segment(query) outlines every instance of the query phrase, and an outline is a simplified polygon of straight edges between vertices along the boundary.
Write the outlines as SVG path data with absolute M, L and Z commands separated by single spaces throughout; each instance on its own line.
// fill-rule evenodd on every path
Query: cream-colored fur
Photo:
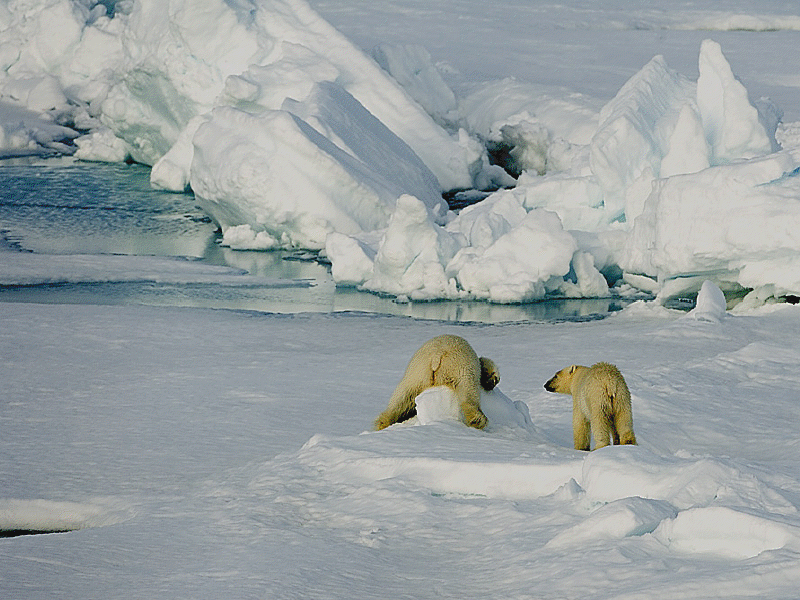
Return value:
M 426 389 L 438 386 L 448 386 L 454 391 L 459 403 L 462 414 L 467 425 L 480 429 L 486 426 L 487 420 L 480 407 L 480 396 L 482 387 L 487 390 L 493 389 L 499 380 L 499 372 L 496 366 L 490 359 L 483 357 L 479 358 L 468 342 L 459 336 L 451 335 L 441 335 L 426 342 L 412 357 L 401 380 L 389 401 L 388 406 L 378 417 L 374 423 L 377 430 L 383 429 L 393 424 L 407 420 L 416 414 L 415 398 Z
M 609 438 L 616 444 L 637 444 L 633 429 L 631 399 L 628 387 L 620 371 L 612 364 L 600 362 L 590 367 L 572 365 L 556 373 L 544 386 L 548 391 L 573 395 L 573 431 L 575 449 L 590 451 L 590 434 L 594 439 L 595 449 L 609 445 Z

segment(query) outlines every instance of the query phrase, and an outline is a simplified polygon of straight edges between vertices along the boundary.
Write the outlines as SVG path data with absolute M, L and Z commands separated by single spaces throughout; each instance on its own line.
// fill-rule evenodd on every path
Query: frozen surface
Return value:
M 330 232 L 356 234 L 386 227 L 398 197 L 408 192 L 424 202 L 432 212 L 431 218 L 442 220 L 446 210 L 437 179 L 411 149 L 338 85 L 316 84 L 304 105 L 292 104 L 291 111 L 271 111 L 255 116 L 233 108 L 216 108 L 207 121 L 200 125 L 193 139 L 192 186 L 199 203 L 221 227 L 227 238 L 231 228 L 247 226 L 266 237 L 262 250 L 282 246 L 322 249 Z M 338 146 L 329 140 L 334 136 L 339 142 Z
M 1 303 L 0 376 L 4 382 L 0 468 L 6 482 L 0 500 L 0 527 L 6 530 L 70 530 L 66 533 L 0 539 L 0 587 L 6 597 L 265 597 L 564 598 L 590 593 L 597 598 L 791 598 L 800 582 L 800 478 L 796 426 L 798 308 L 771 308 L 714 321 L 689 318 L 642 302 L 616 316 L 589 323 L 464 326 L 367 315 L 274 315 L 251 312 Z M 481 354 L 493 357 L 501 372 L 500 386 L 482 397 L 490 425 L 480 432 L 460 424 L 449 389 L 436 388 L 421 395 L 419 417 L 381 432 L 368 431 L 401 375 L 409 356 L 429 337 L 442 333 L 464 335 Z M 571 449 L 570 399 L 546 393 L 542 383 L 563 364 L 613 360 L 631 387 L 638 446 L 612 446 L 589 454 Z
M 382 280 L 399 281 L 378 259 L 360 282 L 349 277 L 344 283 L 412 297 L 472 297 L 498 302 L 521 302 L 553 295 L 607 296 L 609 282 L 599 273 L 611 263 L 636 276 L 645 276 L 657 282 L 655 289 L 662 299 L 697 291 L 695 273 L 711 279 L 733 291 L 768 287 L 774 296 L 793 294 L 798 285 L 793 259 L 800 244 L 796 211 L 798 205 L 798 148 L 780 149 L 775 134 L 778 114 L 772 104 L 752 105 L 745 88 L 732 73 L 718 43 L 706 39 L 700 46 L 700 76 L 695 83 L 672 70 L 660 55 L 641 68 L 599 112 L 594 133 L 583 147 L 568 141 L 571 128 L 556 140 L 552 130 L 530 114 L 512 113 L 483 132 L 499 144 L 513 145 L 510 155 L 522 172 L 513 190 L 501 190 L 455 217 L 445 228 L 455 236 L 438 236 L 444 244 L 437 253 L 450 285 L 413 280 L 391 285 L 374 283 Z M 348 250 L 355 249 L 362 263 L 362 249 L 339 242 L 327 252 L 333 262 L 355 263 Z M 368 255 L 377 256 L 383 244 L 396 243 L 396 233 L 390 228 Z M 587 233 L 599 236 L 592 252 L 579 246 Z M 479 101 L 474 106 L 495 113 L 498 105 Z M 461 247 L 454 256 L 449 249 L 454 242 Z M 520 110 L 513 102 L 505 104 L 512 110 Z M 629 277 L 626 282 L 637 287 L 637 280 Z M 409 241 L 420 237 L 408 230 Z
M 39 303 L 0 302 L 0 475 L 0 594 L 10 598 L 573 598 L 793 598 L 800 584 L 800 447 L 797 442 L 799 308 L 771 303 L 800 295 L 800 101 L 800 16 L 784 2 L 709 2 L 497 3 L 346 0 L 128 1 L 17 0 L 0 5 L 0 150 L 4 157 L 71 154 L 82 160 L 147 163 L 153 186 L 181 193 L 190 189 L 214 225 L 192 206 L 155 213 L 77 195 L 42 202 L 19 175 L 0 216 L 0 286 L 4 299 L 29 295 Z M 441 332 L 462 335 L 501 369 L 500 387 L 482 397 L 490 425 L 481 432 L 462 426 L 447 388 L 420 395 L 418 418 L 380 432 L 369 431 L 416 348 Z M 542 383 L 565 364 L 617 363 L 631 388 L 638 445 L 584 453 L 573 450 L 570 399 L 546 393 Z M 385 310 L 385 295 L 413 301 L 414 315 L 441 318 L 443 305 L 423 302 L 446 297 L 454 319 L 502 322 L 491 326 L 353 313 L 353 304 L 332 304 L 329 314 L 303 314 L 303 294 L 316 294 L 302 267 L 271 278 L 277 253 L 244 251 L 287 247 L 320 250 L 339 286 L 374 292 L 375 311 Z M 261 311 L 78 304 L 63 289 L 151 284 L 155 293 L 265 294 L 271 286 L 298 289 L 291 306 L 225 303 Z M 579 323 L 513 323 L 512 303 L 550 297 L 634 296 L 639 289 L 665 299 L 698 293 L 696 307 L 686 314 L 641 301 L 610 318 Z M 440 191 L 501 187 L 471 207 L 445 214 Z M 745 298 L 731 311 L 724 293 Z M 200 260 L 211 247 L 226 260 Z M 214 226 L 224 229 L 223 247 L 214 243 Z M 45 215 L 34 229 L 24 215 Z
M 489 12 L 479 3 L 444 3 L 432 8 L 415 0 L 335 3 L 300 0 L 192 3 L 185 0 L 120 2 L 33 0 L 9 3 L 0 20 L 0 147 L 5 155 L 71 153 L 83 160 L 123 161 L 130 158 L 152 166 L 152 185 L 174 191 L 192 190 L 234 249 L 306 248 L 324 253 L 340 285 L 413 300 L 452 299 L 516 303 L 551 297 L 605 297 L 638 288 L 665 300 L 694 293 L 707 278 L 753 305 L 800 294 L 797 262 L 800 143 L 796 64 L 800 18 L 779 2 L 742 2 L 639 4 L 616 0 L 589 7 L 567 0 L 557 3 L 499 3 Z M 448 214 L 439 193 L 464 188 L 495 189 L 480 217 Z M 428 208 L 424 219 L 415 216 L 407 196 Z

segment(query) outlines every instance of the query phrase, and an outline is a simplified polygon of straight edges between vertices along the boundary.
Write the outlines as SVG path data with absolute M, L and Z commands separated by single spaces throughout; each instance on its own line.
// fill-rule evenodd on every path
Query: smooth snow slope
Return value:
M 574 598 L 788 598 L 800 583 L 800 477 L 796 433 L 798 309 L 794 306 L 736 316 L 718 314 L 712 293 L 697 317 L 638 304 L 615 317 L 588 323 L 464 326 L 367 315 L 273 315 L 257 313 L 138 307 L 0 305 L 3 395 L 0 470 L 4 475 L 0 522 L 3 528 L 77 528 L 69 533 L 0 539 L 0 587 L 6 597 L 423 598 Z M 369 432 L 413 351 L 430 336 L 448 332 L 461 335 L 500 365 L 502 394 L 527 406 L 532 424 L 501 409 L 485 431 L 471 430 L 428 406 L 424 424 Z M 558 369 L 573 362 L 588 364 L 601 359 L 617 363 L 631 387 L 638 447 L 609 447 L 590 454 L 572 450 L 570 398 L 546 392 L 541 385 Z

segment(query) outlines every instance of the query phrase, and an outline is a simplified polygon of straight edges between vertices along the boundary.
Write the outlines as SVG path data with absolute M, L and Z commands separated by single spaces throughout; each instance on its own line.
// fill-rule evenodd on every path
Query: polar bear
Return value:
M 637 444 L 633 429 L 631 399 L 629 390 L 622 375 L 615 365 L 604 362 L 599 362 L 590 367 L 575 365 L 562 369 L 543 385 L 547 391 L 558 393 L 571 394 L 573 398 L 573 424 L 574 448 L 581 450 L 590 450 L 590 433 L 594 439 L 595 449 L 609 445 L 609 437 L 613 439 L 613 444 Z
M 457 335 L 441 335 L 428 341 L 419 348 L 412 357 L 401 380 L 390 399 L 387 407 L 378 417 L 375 422 L 375 429 L 381 430 L 393 424 L 407 420 L 416 414 L 415 398 L 426 389 L 438 386 L 447 386 L 454 391 L 466 424 L 479 429 L 485 428 L 487 419 L 480 407 L 481 388 L 491 390 L 499 383 L 500 373 L 493 361 L 484 357 L 479 358 L 468 342 Z

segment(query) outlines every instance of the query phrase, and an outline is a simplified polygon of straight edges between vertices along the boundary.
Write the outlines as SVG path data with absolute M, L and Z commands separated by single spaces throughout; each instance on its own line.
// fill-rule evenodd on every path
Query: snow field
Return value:
M 639 303 L 613 317 L 586 323 L 471 326 L 362 315 L 276 315 L 242 312 L 134 307 L 3 304 L 2 377 L 6 381 L 0 466 L 11 482 L 0 504 L 2 528 L 83 528 L 69 534 L 13 538 L 0 542 L 1 586 L 10 593 L 43 598 L 56 589 L 67 595 L 218 594 L 239 597 L 346 597 L 391 594 L 419 597 L 563 597 L 590 592 L 599 597 L 707 598 L 711 595 L 785 597 L 796 587 L 800 491 L 794 435 L 798 353 L 791 348 L 797 333 L 797 307 L 769 308 L 711 319 Z M 369 424 L 384 407 L 409 358 L 424 340 L 442 333 L 458 333 L 500 366 L 501 385 L 483 398 L 491 423 L 484 431 L 461 425 L 448 390 L 434 389 L 423 395 L 417 420 L 372 433 Z M 572 450 L 570 398 L 547 393 L 542 383 L 566 364 L 614 360 L 631 387 L 638 447 L 610 447 L 590 453 Z M 713 313 L 718 291 L 706 286 L 699 313 Z
M 358 314 L 302 315 L 124 306 L 0 304 L 0 474 L 0 530 L 71 531 L 0 539 L 0 589 L 4 597 L 416 598 L 795 598 L 800 580 L 800 474 L 797 467 L 798 309 L 764 305 L 798 293 L 798 115 L 796 63 L 798 19 L 780 2 L 650 3 L 499 3 L 487 14 L 484 3 L 274 1 L 17 0 L 0 6 L 0 153 L 4 156 L 71 154 L 80 159 L 150 163 L 153 185 L 180 193 L 190 188 L 235 250 L 302 246 L 325 252 L 338 284 L 412 300 L 452 298 L 512 303 L 554 295 L 596 297 L 646 290 L 662 299 L 699 292 L 696 310 L 686 315 L 641 302 L 610 318 L 582 323 L 453 324 Z M 222 286 L 310 285 L 299 279 L 273 281 L 251 276 L 252 253 L 235 253 L 236 270 L 181 259 L 111 254 L 40 254 L 59 247 L 44 231 L 29 252 L 0 252 L 0 281 L 6 285 L 144 281 Z M 483 432 L 463 427 L 447 389 L 422 394 L 418 419 L 380 432 L 368 431 L 419 344 L 440 333 L 458 333 L 500 365 L 501 385 L 482 399 L 490 424 Z M 587 454 L 572 450 L 570 399 L 546 393 L 541 384 L 564 365 L 617 363 L 631 388 L 638 447 L 611 447 Z M 457 214 L 444 212 L 441 190 L 507 187 Z M 499 151 L 517 181 L 489 163 L 487 150 Z M 730 313 L 721 290 L 748 296 Z M 608 287 L 621 267 L 624 283 Z

